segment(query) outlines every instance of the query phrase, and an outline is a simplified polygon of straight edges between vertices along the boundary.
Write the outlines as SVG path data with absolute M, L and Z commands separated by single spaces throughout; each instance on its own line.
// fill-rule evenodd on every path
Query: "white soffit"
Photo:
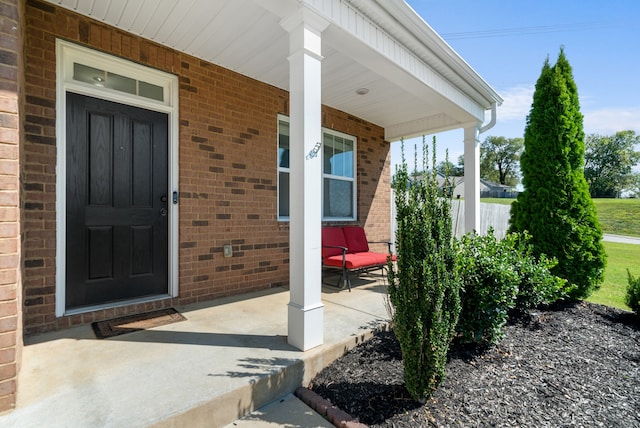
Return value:
M 323 103 L 384 127 L 389 140 L 475 125 L 484 120 L 484 112 L 493 102 L 501 103 L 501 99 L 403 0 L 109 0 L 46 0 L 52 3 L 137 35 L 286 90 L 289 84 L 289 35 L 280 24 L 281 19 L 293 13 L 303 3 L 332 23 L 323 33 L 322 92 Z M 368 94 L 360 97 L 355 91 L 360 88 L 369 88 Z

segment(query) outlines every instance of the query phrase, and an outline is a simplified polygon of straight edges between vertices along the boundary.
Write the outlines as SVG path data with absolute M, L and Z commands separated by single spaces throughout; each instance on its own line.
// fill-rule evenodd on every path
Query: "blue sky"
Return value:
M 480 141 L 491 135 L 509 137 L 523 137 L 526 117 L 530 109 L 535 84 L 546 57 L 555 64 L 561 45 L 572 67 L 579 94 L 585 134 L 613 135 L 617 131 L 631 129 L 640 134 L 640 18 L 640 0 L 484 0 L 407 0 L 408 4 L 475 70 L 505 99 L 498 109 L 497 122 L 493 128 L 480 135 Z M 455 164 L 463 151 L 463 130 L 436 134 L 438 159 L 443 161 L 445 149 L 449 148 L 449 159 Z M 392 144 L 392 165 L 400 161 L 400 144 Z M 413 147 L 414 139 L 404 142 L 407 150 Z M 407 151 L 408 160 L 414 156 Z

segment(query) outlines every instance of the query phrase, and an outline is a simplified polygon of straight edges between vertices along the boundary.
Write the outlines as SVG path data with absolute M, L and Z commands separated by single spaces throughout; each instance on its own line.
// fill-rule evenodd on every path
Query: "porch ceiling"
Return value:
M 281 19 L 290 15 L 303 3 L 314 9 L 331 23 L 322 35 L 322 103 L 357 116 L 385 128 L 388 140 L 471 126 L 483 121 L 485 110 L 502 101 L 498 94 L 479 76 L 402 0 L 109 0 L 46 0 L 53 3 L 140 36 L 288 91 L 289 81 L 289 36 L 280 24 Z M 368 88 L 367 95 L 356 95 L 358 88 Z

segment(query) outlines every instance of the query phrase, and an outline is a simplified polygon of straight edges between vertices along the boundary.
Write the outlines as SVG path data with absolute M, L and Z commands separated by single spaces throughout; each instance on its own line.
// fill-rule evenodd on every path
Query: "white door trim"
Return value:
M 56 317 L 163 298 L 176 297 L 179 291 L 178 274 L 178 217 L 179 213 L 178 204 L 174 204 L 172 194 L 179 191 L 178 168 L 179 123 L 178 88 L 178 77 L 155 69 L 58 39 L 56 39 L 56 146 L 57 150 L 56 183 Z M 168 195 L 171 202 L 169 207 L 168 256 L 168 286 L 167 295 L 102 305 L 67 311 L 65 303 L 66 299 L 66 154 L 66 92 L 72 92 L 168 114 Z M 74 80 L 73 69 L 74 62 L 127 77 L 161 87 L 164 95 L 162 101 L 99 86 L 99 80 L 95 84 Z

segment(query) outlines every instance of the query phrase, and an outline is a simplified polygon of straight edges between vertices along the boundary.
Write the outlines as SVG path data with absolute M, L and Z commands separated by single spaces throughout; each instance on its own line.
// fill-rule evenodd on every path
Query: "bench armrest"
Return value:
M 373 244 L 387 244 L 389 254 L 393 254 L 391 247 L 395 244 L 391 241 L 368 241 L 368 243 Z
M 337 248 L 342 250 L 342 263 L 343 269 L 346 269 L 346 255 L 348 248 L 343 246 L 338 246 L 326 245 L 321 246 L 324 248 Z
M 322 245 L 323 248 L 338 248 L 342 250 L 344 254 L 348 249 L 349 248 L 342 246 L 338 246 L 326 245 Z

